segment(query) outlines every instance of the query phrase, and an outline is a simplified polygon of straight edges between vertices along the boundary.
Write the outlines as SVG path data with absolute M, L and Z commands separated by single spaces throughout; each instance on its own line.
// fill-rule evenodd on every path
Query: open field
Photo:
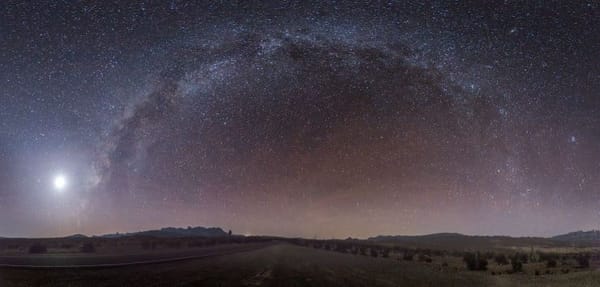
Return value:
M 119 254 L 64 253 L 4 256 L 0 256 L 0 267 L 11 268 L 83 268 L 106 267 L 117 267 L 131 265 L 164 263 L 167 262 L 209 257 L 253 250 L 265 247 L 271 243 L 255 243 L 237 244 L 225 244 L 208 247 L 202 247 L 182 249 L 176 249 Z
M 450 261 L 446 267 L 437 260 L 431 263 L 398 260 L 394 258 L 377 258 L 303 247 L 282 243 L 255 250 L 200 259 L 158 264 L 111 268 L 86 269 L 82 270 L 74 269 L 35 270 L 19 269 L 0 269 L 0 286 L 600 286 L 600 272 L 588 270 L 577 272 L 534 275 L 529 272 L 514 274 L 491 275 L 491 271 L 468 271 L 458 267 L 461 261 Z

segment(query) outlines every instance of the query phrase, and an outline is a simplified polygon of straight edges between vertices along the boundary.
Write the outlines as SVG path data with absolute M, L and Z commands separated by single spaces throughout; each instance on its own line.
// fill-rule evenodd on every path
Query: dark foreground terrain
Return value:
M 64 253 L 24 255 L 0 256 L 0 268 L 40 269 L 63 268 L 90 269 L 123 267 L 134 265 L 161 264 L 172 262 L 220 256 L 241 252 L 259 249 L 272 244 L 268 242 L 262 243 L 226 244 L 207 247 L 180 249 L 170 249 L 154 251 L 147 251 L 142 253 L 102 254 L 90 253 L 92 254 L 80 253 L 81 254 Z
M 233 254 L 218 255 L 197 259 L 155 264 L 149 264 L 111 268 L 74 269 L 70 268 L 47 269 L 0 268 L 0 286 L 600 286 L 600 273 L 591 269 L 585 271 L 535 276 L 527 273 L 494 275 L 484 271 L 476 272 L 463 270 L 452 263 L 448 266 L 437 264 L 412 261 L 408 262 L 391 258 L 360 256 L 292 245 L 287 243 L 267 244 L 249 251 L 241 250 Z

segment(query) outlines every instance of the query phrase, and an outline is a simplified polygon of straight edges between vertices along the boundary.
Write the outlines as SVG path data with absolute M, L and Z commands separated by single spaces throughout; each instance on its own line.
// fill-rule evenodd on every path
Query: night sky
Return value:
M 547 236 L 570 231 L 600 228 L 600 1 L 425 1 L 289 2 L 226 1 L 214 6 L 207 1 L 37 1 L 27 2 L 7 0 L 0 3 L 0 236 L 56 236 L 76 233 L 97 234 L 140 230 L 168 226 L 219 226 L 240 234 L 261 234 L 325 238 L 366 237 L 379 234 L 419 234 L 439 232 Z

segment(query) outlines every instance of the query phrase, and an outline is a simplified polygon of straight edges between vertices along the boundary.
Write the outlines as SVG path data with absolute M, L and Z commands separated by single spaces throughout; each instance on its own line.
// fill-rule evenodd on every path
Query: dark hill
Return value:
M 229 234 L 220 228 L 216 227 L 193 227 L 183 228 L 168 227 L 158 230 L 151 230 L 128 233 L 119 233 L 102 235 L 101 237 L 110 238 L 122 237 L 129 236 L 141 236 L 164 237 L 217 237 L 226 236 Z
M 589 231 L 578 231 L 565 234 L 559 235 L 552 237 L 553 240 L 561 241 L 576 242 L 591 242 L 598 241 L 600 244 L 600 230 L 593 230 Z
M 408 247 L 443 249 L 461 250 L 476 249 L 500 249 L 516 247 L 544 246 L 549 247 L 565 245 L 566 243 L 546 238 L 536 237 L 520 237 L 498 236 L 473 236 L 456 233 L 438 233 L 434 234 L 413 236 L 378 236 L 367 239 L 374 242 L 401 245 Z

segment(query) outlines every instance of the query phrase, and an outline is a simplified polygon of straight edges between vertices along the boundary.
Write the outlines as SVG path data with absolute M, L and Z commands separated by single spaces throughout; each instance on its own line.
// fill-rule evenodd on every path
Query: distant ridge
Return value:
M 83 238 L 87 238 L 87 236 L 82 234 L 74 234 L 72 235 L 64 237 L 67 238 L 71 238 L 75 239 L 79 238 L 79 239 Z
M 591 230 L 589 231 L 580 231 L 572 232 L 552 237 L 553 240 L 563 241 L 576 242 L 600 241 L 600 230 Z
M 366 240 L 382 243 L 398 244 L 410 247 L 418 247 L 437 248 L 463 250 L 468 249 L 488 249 L 507 247 L 552 246 L 559 246 L 567 244 L 561 241 L 550 239 L 552 238 L 530 237 L 489 236 L 473 235 L 466 235 L 458 233 L 435 233 L 435 234 L 411 236 L 393 235 L 395 236 L 377 236 L 369 238 Z
M 167 227 L 156 230 L 151 230 L 128 233 L 118 233 L 101 235 L 100 237 L 109 238 L 115 238 L 133 236 L 141 236 L 164 237 L 219 237 L 228 235 L 229 234 L 219 227 L 191 227 L 183 228 Z
M 409 241 L 417 239 L 434 239 L 438 238 L 442 239 L 455 238 L 470 237 L 459 233 L 432 233 L 434 234 L 420 235 L 409 236 L 401 235 L 381 235 L 373 237 L 368 238 L 368 240 L 377 241 L 387 241 L 392 240 Z

